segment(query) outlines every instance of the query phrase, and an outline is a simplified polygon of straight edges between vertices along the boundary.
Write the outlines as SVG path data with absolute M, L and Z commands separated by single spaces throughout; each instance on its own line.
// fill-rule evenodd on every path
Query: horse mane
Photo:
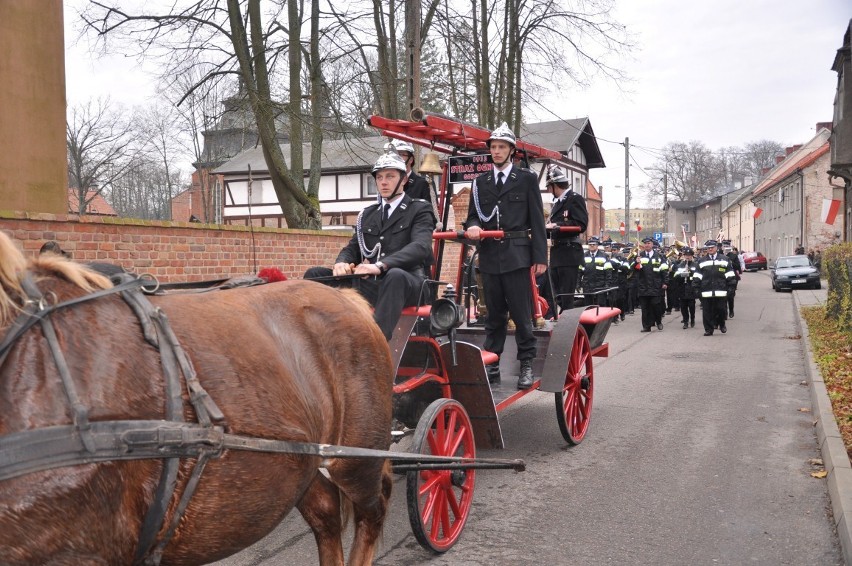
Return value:
M 29 261 L 9 236 L 0 230 L 0 327 L 4 327 L 15 313 L 20 310 L 25 294 L 22 288 L 22 282 L 27 271 L 39 271 L 40 276 L 51 275 L 63 278 L 86 292 L 112 287 L 109 279 L 89 269 L 83 265 L 56 254 L 46 253 L 33 260 Z

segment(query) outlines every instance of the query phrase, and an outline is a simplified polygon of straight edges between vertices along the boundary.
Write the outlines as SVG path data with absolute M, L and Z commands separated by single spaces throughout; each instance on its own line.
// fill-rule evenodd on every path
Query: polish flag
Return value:
M 840 207 L 841 201 L 836 199 L 823 199 L 821 218 L 824 223 L 831 225 L 833 225 Z
M 753 218 L 756 219 L 762 214 L 763 210 L 764 209 L 759 208 L 755 208 L 753 215 Z

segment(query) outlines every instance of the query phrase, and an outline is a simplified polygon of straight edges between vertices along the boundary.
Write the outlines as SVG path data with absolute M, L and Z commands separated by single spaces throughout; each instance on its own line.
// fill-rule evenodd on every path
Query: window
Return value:
M 365 197 L 374 196 L 378 194 L 377 187 L 374 177 L 369 173 L 365 173 L 362 177 L 363 180 L 362 185 L 362 195 Z

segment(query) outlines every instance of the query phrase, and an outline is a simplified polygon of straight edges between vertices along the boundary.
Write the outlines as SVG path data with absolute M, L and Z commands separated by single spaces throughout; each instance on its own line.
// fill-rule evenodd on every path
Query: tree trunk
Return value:
M 321 225 L 320 212 L 302 188 L 294 182 L 278 143 L 274 121 L 273 105 L 271 100 L 262 31 L 259 0 L 248 0 L 248 16 L 251 32 L 251 51 L 249 51 L 248 38 L 241 16 L 239 0 L 228 0 L 229 16 L 232 40 L 239 63 L 241 74 L 245 83 L 257 125 L 263 152 L 273 186 L 287 224 L 291 228 L 319 229 Z

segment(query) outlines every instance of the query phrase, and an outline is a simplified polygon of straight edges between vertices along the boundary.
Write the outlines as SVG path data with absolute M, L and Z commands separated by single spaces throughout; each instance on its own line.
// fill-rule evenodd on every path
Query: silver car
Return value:
M 786 256 L 780 257 L 776 260 L 771 269 L 771 276 L 772 288 L 777 292 L 783 290 L 791 290 L 794 288 L 806 288 L 821 289 L 820 272 L 806 255 L 796 255 L 794 256 Z

